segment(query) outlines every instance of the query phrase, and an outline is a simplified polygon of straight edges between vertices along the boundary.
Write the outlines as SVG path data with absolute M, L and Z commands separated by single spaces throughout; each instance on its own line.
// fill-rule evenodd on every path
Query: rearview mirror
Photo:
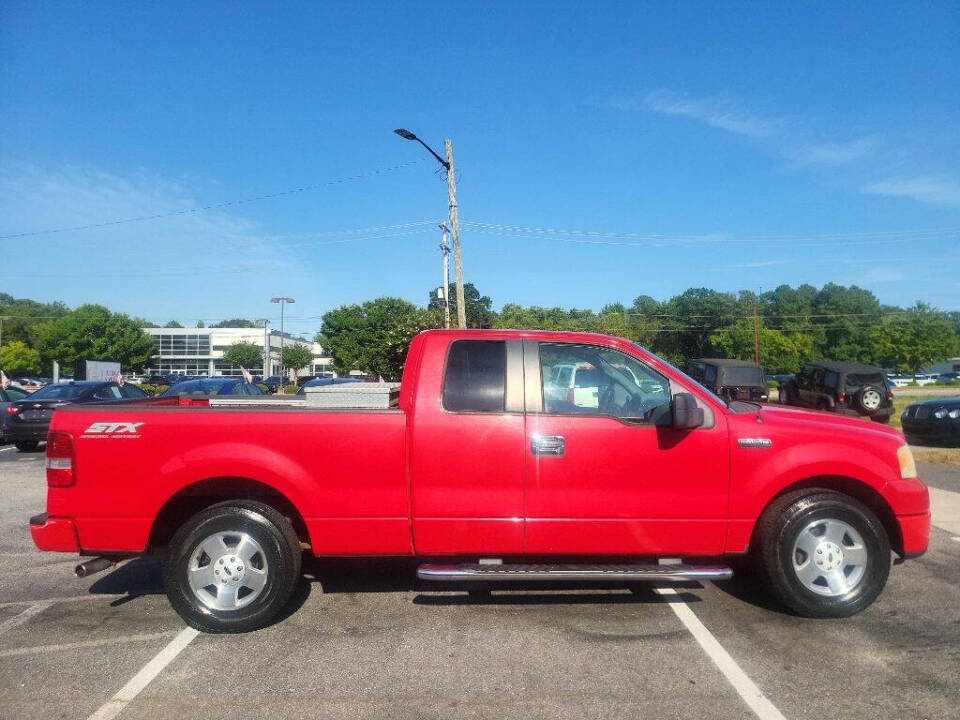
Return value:
M 704 422 L 704 410 L 698 406 L 695 396 L 690 393 L 681 392 L 674 395 L 672 405 L 672 418 L 671 427 L 678 429 L 692 429 L 701 426 Z

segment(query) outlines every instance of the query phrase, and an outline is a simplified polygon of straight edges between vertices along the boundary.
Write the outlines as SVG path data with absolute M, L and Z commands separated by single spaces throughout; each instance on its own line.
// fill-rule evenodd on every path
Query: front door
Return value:
M 633 356 L 599 345 L 524 342 L 527 394 L 526 451 L 528 455 L 525 552 L 532 554 L 649 554 L 692 555 L 722 553 L 726 534 L 729 475 L 729 453 L 725 418 L 707 406 L 705 426 L 691 430 L 676 430 L 663 424 L 669 420 L 673 392 L 686 390 Z M 583 376 L 570 382 L 586 392 L 570 392 L 572 386 L 556 387 L 551 384 L 555 366 L 572 367 Z

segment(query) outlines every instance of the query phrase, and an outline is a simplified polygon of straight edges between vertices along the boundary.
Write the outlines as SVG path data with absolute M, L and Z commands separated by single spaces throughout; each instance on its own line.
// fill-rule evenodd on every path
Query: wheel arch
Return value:
M 801 479 L 779 489 L 765 504 L 751 533 L 750 545 L 754 547 L 759 519 L 773 503 L 786 494 L 801 490 L 829 490 L 849 496 L 864 504 L 874 512 L 885 529 L 892 549 L 902 557 L 904 553 L 904 544 L 902 531 L 893 510 L 885 498 L 875 489 L 868 484 L 855 478 L 839 475 L 821 475 Z
M 286 495 L 270 485 L 254 479 L 243 477 L 212 477 L 194 482 L 182 488 L 166 500 L 156 515 L 150 529 L 147 552 L 156 552 L 164 548 L 177 530 L 187 519 L 206 508 L 221 502 L 233 500 L 255 500 L 271 506 L 290 520 L 299 540 L 306 543 L 310 542 L 309 534 L 303 517 L 295 505 Z

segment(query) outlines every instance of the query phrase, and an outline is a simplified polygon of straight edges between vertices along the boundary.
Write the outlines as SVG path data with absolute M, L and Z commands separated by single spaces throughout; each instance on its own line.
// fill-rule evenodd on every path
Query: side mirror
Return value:
M 691 429 L 699 427 L 704 423 L 704 412 L 702 408 L 698 407 L 695 396 L 690 393 L 681 392 L 674 395 L 672 405 L 672 417 L 671 427 L 678 429 Z

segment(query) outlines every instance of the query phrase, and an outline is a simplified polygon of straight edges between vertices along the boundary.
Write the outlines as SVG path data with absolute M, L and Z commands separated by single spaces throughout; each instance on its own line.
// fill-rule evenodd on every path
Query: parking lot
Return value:
M 669 589 L 650 587 L 635 595 L 623 588 L 583 587 L 494 593 L 485 599 L 416 582 L 410 562 L 314 562 L 284 619 L 264 631 L 240 636 L 199 636 L 184 626 L 163 597 L 158 564 L 140 559 L 82 581 L 72 576 L 76 558 L 35 551 L 28 535 L 27 517 L 45 509 L 43 455 L 0 446 L 0 562 L 0 718 L 244 718 L 275 717 L 370 718 L 534 717 L 645 718 L 956 718 L 960 712 L 960 466 L 921 464 L 921 475 L 931 487 L 935 525 L 927 555 L 893 569 L 887 589 L 877 603 L 851 620 L 821 621 L 796 618 L 768 601 L 746 580 Z

